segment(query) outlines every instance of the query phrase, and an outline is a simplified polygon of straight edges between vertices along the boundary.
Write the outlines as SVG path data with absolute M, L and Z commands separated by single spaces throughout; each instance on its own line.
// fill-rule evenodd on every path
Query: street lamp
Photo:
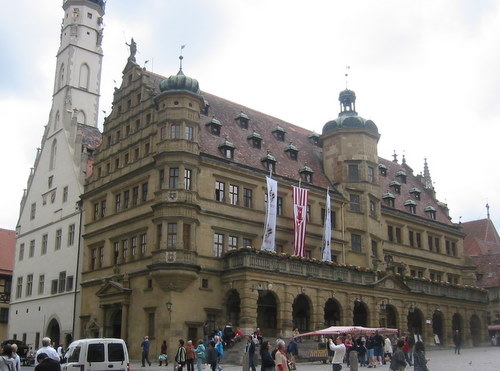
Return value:
M 385 301 L 382 301 L 381 305 L 380 303 L 380 309 L 383 311 L 385 311 L 387 306 L 385 303 Z
M 172 307 L 173 305 L 170 301 L 166 303 L 167 310 L 170 312 L 172 312 Z

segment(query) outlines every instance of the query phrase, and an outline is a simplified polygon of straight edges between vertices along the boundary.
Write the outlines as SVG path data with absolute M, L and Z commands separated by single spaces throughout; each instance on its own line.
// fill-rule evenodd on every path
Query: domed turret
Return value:
M 182 70 L 182 62 L 183 58 L 182 55 L 179 57 L 180 61 L 180 67 L 179 71 L 177 75 L 173 75 L 161 81 L 159 86 L 161 92 L 174 91 L 187 91 L 195 94 L 200 95 L 199 84 L 197 80 L 185 75 Z
M 347 89 L 344 90 L 339 93 L 340 111 L 338 118 L 330 121 L 325 124 L 323 128 L 323 134 L 336 130 L 345 129 L 366 129 L 378 135 L 378 129 L 374 122 L 370 120 L 367 120 L 357 114 L 355 106 L 356 96 L 354 91 Z

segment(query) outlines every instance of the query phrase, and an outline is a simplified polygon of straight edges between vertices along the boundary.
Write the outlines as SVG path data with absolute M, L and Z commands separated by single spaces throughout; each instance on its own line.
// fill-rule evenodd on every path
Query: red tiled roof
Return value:
M 428 214 L 423 210 L 430 205 L 436 209 L 436 221 L 449 225 L 453 224 L 447 214 L 445 209 L 435 200 L 432 190 L 424 188 L 424 185 L 420 179 L 420 176 L 415 176 L 412 169 L 405 164 L 396 163 L 379 157 L 379 164 L 385 165 L 387 169 L 387 177 L 379 176 L 379 179 L 382 195 L 388 192 L 395 196 L 395 209 L 409 213 L 409 208 L 403 204 L 408 200 L 413 200 L 416 204 L 416 215 L 425 218 L 430 219 Z M 400 182 L 400 194 L 396 193 L 393 188 L 388 185 L 393 181 Z M 396 173 L 400 171 L 405 171 L 407 178 L 407 182 L 403 183 L 399 177 L 396 177 Z M 409 192 L 413 188 L 420 190 L 420 200 L 418 200 Z
M 16 234 L 14 230 L 0 229 L 0 257 L 1 255 L 0 264 L 0 274 L 7 274 L 11 275 L 13 270 L 14 264 Z
M 102 135 L 98 128 L 91 126 L 82 124 L 78 124 L 78 132 L 82 139 L 82 144 L 86 149 L 94 150 L 101 144 L 102 140 Z
M 472 257 L 476 265 L 477 272 L 481 274 L 481 278 L 477 282 L 480 287 L 490 288 L 495 287 L 500 287 L 500 252 L 496 252 Z
M 492 253 L 500 253 L 500 238 L 493 223 L 489 218 L 462 223 L 463 230 L 466 235 L 464 242 L 464 250 L 467 255 L 473 256 Z

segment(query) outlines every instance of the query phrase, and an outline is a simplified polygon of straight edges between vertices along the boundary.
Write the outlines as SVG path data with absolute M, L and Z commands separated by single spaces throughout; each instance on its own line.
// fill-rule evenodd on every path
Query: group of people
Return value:
M 257 336 L 259 329 L 257 331 L 252 335 L 247 335 L 247 343 L 245 347 L 245 351 L 243 361 L 243 371 L 256 371 L 256 350 L 258 346 L 260 349 L 261 367 L 261 371 L 287 371 L 295 369 L 295 361 L 298 356 L 298 347 L 294 338 L 291 338 L 288 347 L 283 339 L 277 339 L 274 348 L 272 342 L 264 341 L 262 336 Z
M 35 371 L 61 371 L 60 363 L 62 359 L 62 346 L 59 346 L 57 350 L 52 346 L 50 338 L 46 337 L 42 339 L 42 347 L 38 349 L 35 356 L 37 364 L 35 367 Z M 18 348 L 16 344 L 5 344 L 2 350 L 2 354 L 0 357 L 0 371 L 21 371 L 21 361 L 19 356 L 17 353 Z

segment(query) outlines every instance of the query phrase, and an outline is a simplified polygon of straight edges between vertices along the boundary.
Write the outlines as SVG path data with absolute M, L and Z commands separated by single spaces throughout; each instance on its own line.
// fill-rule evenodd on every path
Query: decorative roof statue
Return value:
M 135 56 L 137 52 L 137 45 L 133 38 L 131 38 L 131 40 L 130 44 L 126 43 L 124 43 L 128 46 L 129 46 L 130 51 L 130 55 L 128 59 L 129 61 L 136 62 L 136 60 Z

